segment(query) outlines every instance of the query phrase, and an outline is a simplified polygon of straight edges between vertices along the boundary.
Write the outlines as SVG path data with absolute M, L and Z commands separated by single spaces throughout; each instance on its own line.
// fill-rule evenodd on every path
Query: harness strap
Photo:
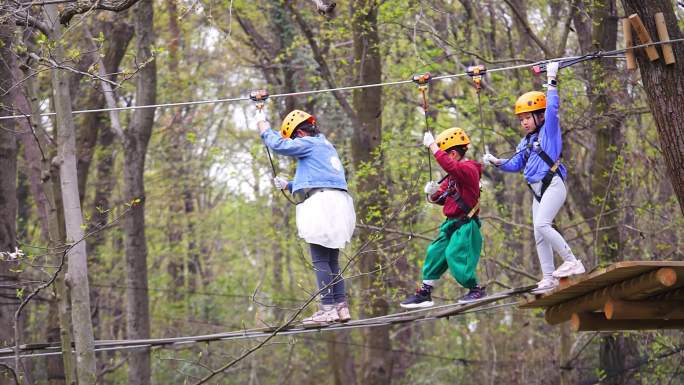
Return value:
M 448 188 L 443 195 L 445 199 L 448 195 L 452 197 L 459 208 L 465 214 L 462 218 L 472 219 L 475 214 L 478 210 L 480 206 L 479 201 L 471 208 L 466 204 L 462 196 L 458 192 L 456 188 L 455 183 L 453 185 L 450 179 Z
M 549 186 L 553 178 L 558 171 L 561 161 L 560 157 L 556 162 L 552 164 L 549 170 L 541 181 L 542 183 L 539 196 L 537 195 L 532 187 L 532 185 L 528 183 L 528 187 L 538 202 L 541 202 L 542 197 L 545 192 Z M 545 152 L 546 157 L 550 159 Z
M 541 182 L 542 182 L 541 190 L 539 195 L 537 195 L 531 185 L 532 184 L 527 183 L 528 187 L 534 196 L 537 201 L 540 202 L 543 195 L 549 186 L 561 163 L 562 155 L 554 162 L 550 156 L 542 149 L 540 148 L 539 152 L 537 153 L 542 159 L 549 167 L 549 169 L 544 177 Z M 525 165 L 529 158 L 529 153 L 526 153 L 525 160 Z M 528 149 L 532 147 L 532 144 L 528 142 Z

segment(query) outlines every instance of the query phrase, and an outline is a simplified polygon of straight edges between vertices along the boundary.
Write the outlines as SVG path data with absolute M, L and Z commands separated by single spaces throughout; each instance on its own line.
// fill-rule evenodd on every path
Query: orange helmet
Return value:
M 310 121 L 311 123 L 315 123 L 315 117 L 308 113 L 300 110 L 293 110 L 286 116 L 281 125 L 280 131 L 282 138 L 290 138 L 293 132 L 298 125 L 305 121 Z
M 537 91 L 532 91 L 524 94 L 520 96 L 517 100 L 515 104 L 515 113 L 516 115 L 521 113 L 530 112 L 541 110 L 546 108 L 546 97 L 544 93 Z
M 444 151 L 455 146 L 460 145 L 466 145 L 470 143 L 470 139 L 464 131 L 464 130 L 458 127 L 454 127 L 443 131 L 437 136 L 435 141 L 440 149 Z

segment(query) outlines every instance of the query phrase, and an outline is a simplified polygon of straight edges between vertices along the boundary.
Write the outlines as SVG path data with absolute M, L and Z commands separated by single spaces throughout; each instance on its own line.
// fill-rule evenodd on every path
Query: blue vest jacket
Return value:
M 538 154 L 539 153 L 527 145 L 538 141 L 542 150 L 547 153 L 552 160 L 556 161 L 562 153 L 562 143 L 561 132 L 558 113 L 559 107 L 559 98 L 557 89 L 549 89 L 547 92 L 547 103 L 544 123 L 537 133 L 528 135 L 520 141 L 516 149 L 516 154 L 507 162 L 498 167 L 502 170 L 509 172 L 517 172 L 524 168 L 523 174 L 528 183 L 535 183 L 540 181 L 545 175 L 550 167 Z M 565 167 L 562 163 L 557 170 L 565 181 L 567 172 Z

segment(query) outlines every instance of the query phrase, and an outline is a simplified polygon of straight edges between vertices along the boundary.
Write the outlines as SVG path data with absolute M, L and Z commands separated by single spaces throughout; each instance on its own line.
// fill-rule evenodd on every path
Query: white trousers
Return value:
M 540 202 L 533 198 L 532 212 L 534 232 L 537 252 L 542 272 L 545 278 L 551 278 L 555 268 L 553 254 L 554 250 L 565 261 L 575 261 L 576 259 L 567 243 L 563 238 L 560 233 L 553 228 L 552 224 L 555 217 L 564 203 L 567 195 L 566 187 L 562 179 L 556 174 L 545 192 Z M 536 194 L 540 193 L 542 183 L 538 182 L 531 185 Z

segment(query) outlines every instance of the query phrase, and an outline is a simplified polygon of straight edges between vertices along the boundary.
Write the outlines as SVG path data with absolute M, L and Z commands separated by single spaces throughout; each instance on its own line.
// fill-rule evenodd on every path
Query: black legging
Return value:
M 309 244 L 314 268 L 316 274 L 316 278 L 319 290 L 325 287 L 334 280 L 336 281 L 332 286 L 327 288 L 321 292 L 321 302 L 326 305 L 338 303 L 346 301 L 345 288 L 344 282 L 341 276 L 337 277 L 340 271 L 339 262 L 339 249 L 333 249 L 315 244 Z

